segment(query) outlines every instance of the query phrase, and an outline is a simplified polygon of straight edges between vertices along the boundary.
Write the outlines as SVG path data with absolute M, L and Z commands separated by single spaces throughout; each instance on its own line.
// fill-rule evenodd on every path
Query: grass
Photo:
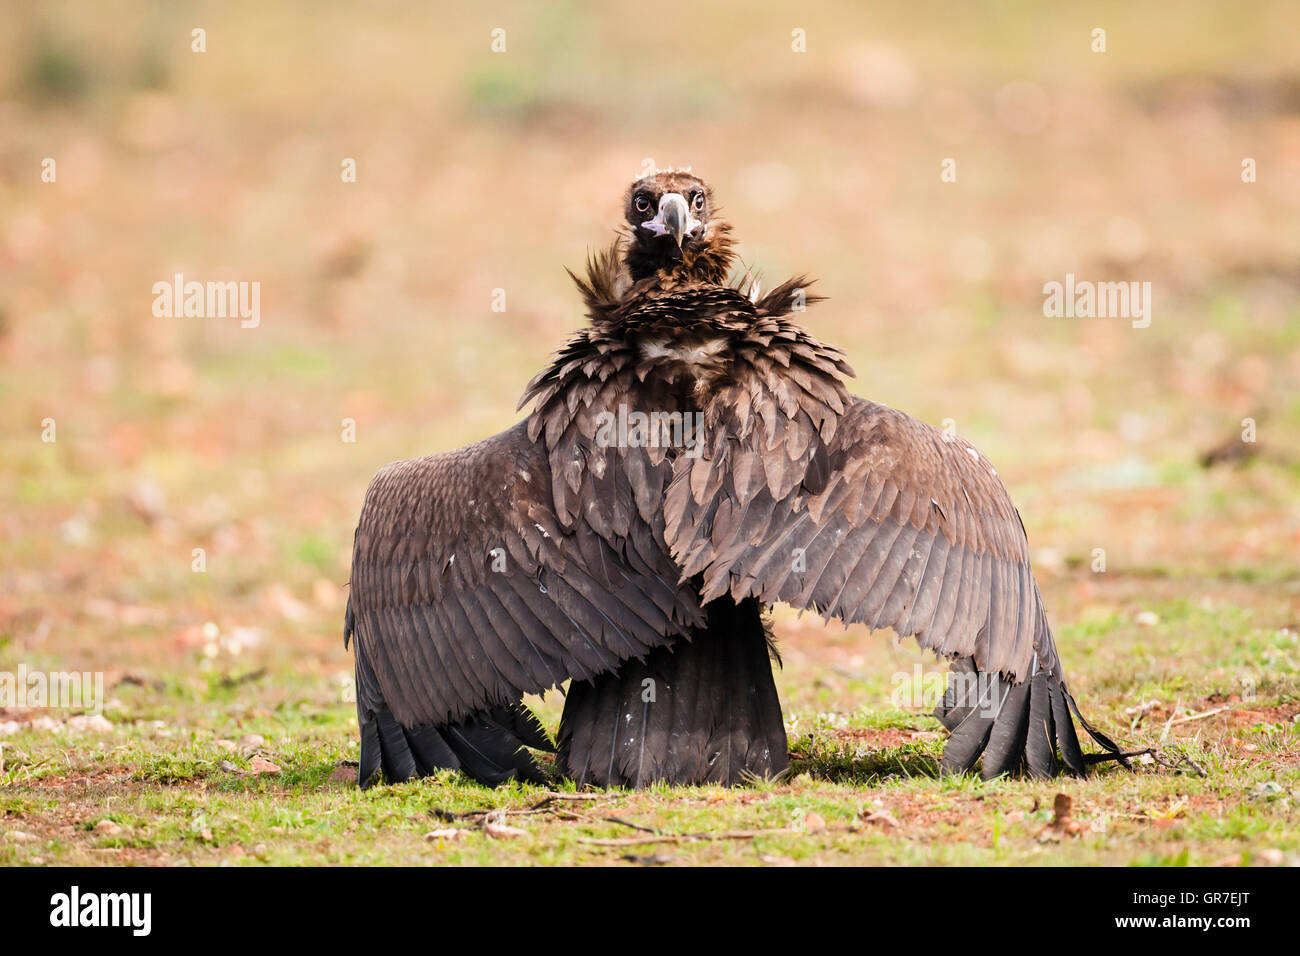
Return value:
M 486 789 L 451 771 L 422 781 L 361 791 L 353 784 L 356 726 L 345 683 L 261 672 L 262 662 L 219 656 L 201 678 L 122 682 L 111 691 L 108 730 L 21 730 L 5 739 L 0 789 L 0 864 L 512 864 L 840 864 L 1245 865 L 1293 860 L 1300 851 L 1300 688 L 1294 631 L 1242 630 L 1252 611 L 1229 605 L 1211 613 L 1178 598 L 1156 606 L 1160 623 L 1142 627 L 1112 616 L 1100 627 L 1078 625 L 1063 636 L 1073 682 L 1088 715 L 1131 748 L 1157 747 L 1160 758 L 1127 771 L 1108 766 L 1084 780 L 944 778 L 935 773 L 943 742 L 937 721 L 923 713 L 871 704 L 888 695 L 889 656 L 906 653 L 887 639 L 782 619 L 790 658 L 780 677 L 791 732 L 792 770 L 788 778 L 735 788 L 701 787 L 577 793 L 565 782 Z M 1190 646 L 1222 646 L 1238 634 L 1233 653 L 1153 679 L 1133 661 L 1181 659 Z M 1081 832 L 1059 837 L 1049 828 L 1056 793 L 1070 794 Z M 839 645 L 861 652 L 863 677 L 826 664 Z M 525 834 L 496 839 L 483 824 L 491 811 L 506 811 L 500 822 Z M 1271 661 L 1268 676 L 1243 694 L 1236 675 Z M 534 701 L 554 729 L 559 699 L 551 695 Z M 272 762 L 278 772 L 253 773 L 256 757 Z M 933 665 L 914 652 L 901 664 Z M 641 835 L 681 839 L 632 844 Z

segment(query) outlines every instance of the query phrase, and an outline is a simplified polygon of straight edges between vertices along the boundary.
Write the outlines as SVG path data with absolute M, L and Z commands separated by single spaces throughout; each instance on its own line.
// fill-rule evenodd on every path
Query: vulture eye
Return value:
M 637 212 L 644 213 L 649 211 L 651 203 L 648 197 L 644 195 L 637 195 L 634 200 L 634 205 Z
M 693 197 L 693 205 L 696 210 L 701 210 L 704 208 L 705 196 L 702 191 L 697 191 Z

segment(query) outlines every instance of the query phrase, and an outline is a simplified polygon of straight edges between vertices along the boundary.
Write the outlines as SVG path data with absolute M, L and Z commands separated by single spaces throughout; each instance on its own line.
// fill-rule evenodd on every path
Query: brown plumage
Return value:
M 586 278 L 575 278 L 591 319 L 526 388 L 527 421 L 475 446 L 385 468 L 371 485 L 358 529 L 347 631 L 355 634 L 363 783 L 381 766 L 389 780 L 455 765 L 488 782 L 536 773 L 520 747 L 546 744 L 519 705 L 520 696 L 572 679 L 559 736 L 558 767 L 581 782 L 641 786 L 653 780 L 734 782 L 787 767 L 785 734 L 770 668 L 761 608 L 779 602 L 906 635 L 956 662 L 948 696 L 937 713 L 952 732 L 943 768 L 966 771 L 982 756 L 985 777 L 1023 768 L 1039 776 L 1054 773 L 1056 750 L 1073 773 L 1087 766 L 1072 726 L 1070 698 L 1033 574 L 1021 521 L 993 467 L 972 445 L 847 391 L 848 366 L 839 350 L 814 340 L 791 316 L 815 299 L 801 277 L 761 295 L 754 283 L 726 284 L 733 260 L 729 224 L 716 216 L 710 188 L 688 172 L 672 171 L 639 180 L 626 192 L 626 236 L 589 261 Z M 1116 745 L 1082 723 L 1112 755 Z

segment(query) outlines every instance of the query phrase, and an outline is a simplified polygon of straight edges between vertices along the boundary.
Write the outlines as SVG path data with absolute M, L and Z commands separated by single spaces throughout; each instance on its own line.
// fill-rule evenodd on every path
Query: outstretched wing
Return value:
M 407 727 L 454 722 L 486 707 L 514 705 L 524 693 L 541 692 L 569 678 L 586 679 L 672 640 L 700 616 L 692 590 L 678 584 L 676 569 L 661 548 L 651 565 L 595 535 L 579 534 L 555 517 L 549 461 L 521 424 L 499 435 L 452 452 L 387 465 L 370 484 L 355 538 L 348 627 L 368 668 L 359 668 L 358 700 L 361 711 L 388 706 L 399 723 Z
M 730 380 L 714 391 L 705 413 L 705 450 L 698 458 L 680 458 L 666 498 L 666 536 L 684 576 L 704 575 L 703 602 L 725 593 L 816 610 L 823 615 L 916 636 L 921 645 L 949 657 L 974 657 L 977 669 L 1022 679 L 1030 673 L 1036 649 L 1043 669 L 1057 668 L 1050 637 L 1035 648 L 1042 606 L 1032 574 L 1023 526 L 993 466 L 971 445 L 892 409 L 849 396 L 839 376 L 848 370 L 837 353 L 792 325 L 767 341 L 738 342 Z

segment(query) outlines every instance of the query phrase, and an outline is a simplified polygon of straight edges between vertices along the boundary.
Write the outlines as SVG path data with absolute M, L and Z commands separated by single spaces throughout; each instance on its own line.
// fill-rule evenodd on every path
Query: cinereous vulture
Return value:
M 356 534 L 344 638 L 354 639 L 361 783 L 400 781 L 453 767 L 484 783 L 543 778 L 528 750 L 553 746 L 521 698 L 570 681 L 556 745 L 558 771 L 578 782 L 606 786 L 739 781 L 776 775 L 788 767 L 787 738 L 774 682 L 764 610 L 777 602 L 908 636 L 952 662 L 947 695 L 936 713 L 950 731 L 941 767 L 966 772 L 981 758 L 984 778 L 1017 771 L 1048 777 L 1059 768 L 1083 775 L 1090 760 L 1123 758 L 1115 744 L 1084 721 L 1070 693 L 1035 578 L 1022 522 L 992 464 L 971 443 L 848 392 L 850 369 L 840 351 L 815 339 L 791 317 L 816 300 L 800 277 L 760 294 L 755 282 L 728 280 L 734 262 L 730 225 L 717 216 L 711 187 L 685 169 L 645 175 L 626 190 L 624 235 L 576 278 L 590 319 L 525 389 L 526 419 L 473 445 L 383 467 L 368 489 Z M 1107 753 L 1085 756 L 1075 732 L 1075 717 Z

